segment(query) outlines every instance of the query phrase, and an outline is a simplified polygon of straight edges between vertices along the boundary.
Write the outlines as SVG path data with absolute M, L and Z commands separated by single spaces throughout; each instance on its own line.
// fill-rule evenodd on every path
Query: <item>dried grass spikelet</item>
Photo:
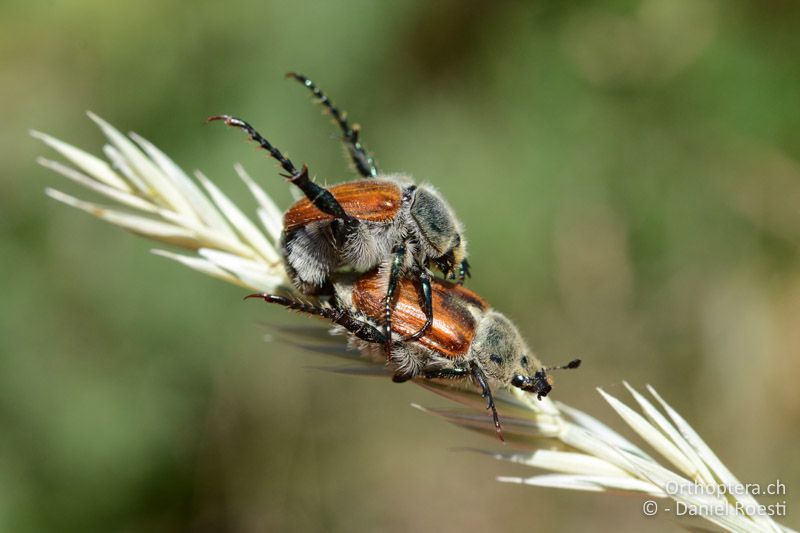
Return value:
M 764 514 L 737 511 L 737 507 L 753 510 L 758 507 L 753 495 L 700 491 L 698 487 L 738 487 L 743 486 L 684 419 L 648 385 L 652 401 L 625 383 L 640 412 L 598 388 L 599 395 L 656 454 L 649 454 L 594 417 L 548 397 L 540 401 L 520 390 L 498 391 L 495 399 L 503 420 L 506 439 L 529 452 L 480 451 L 495 458 L 551 472 L 527 477 L 497 477 L 501 482 L 584 491 L 635 494 L 650 498 L 667 498 L 693 506 L 713 506 L 720 512 L 699 516 L 729 531 L 791 531 Z M 194 253 L 178 253 L 158 248 L 151 251 L 202 273 L 258 292 L 292 291 L 278 251 L 282 222 L 281 211 L 239 164 L 234 167 L 256 200 L 260 228 L 202 173 L 196 172 L 194 181 L 161 151 L 137 134 L 124 135 L 96 115 L 88 113 L 110 141 L 102 148 L 109 162 L 35 130 L 32 135 L 63 156 L 72 166 L 40 157 L 38 163 L 113 202 L 113 206 L 103 206 L 47 187 L 46 195 L 140 236 Z M 451 387 L 445 383 L 420 379 L 416 383 L 463 406 L 443 409 L 416 407 L 455 424 L 493 436 L 495 432 L 479 393 Z M 358 365 L 334 368 L 335 372 L 378 375 L 387 371 L 346 350 L 338 339 L 329 338 L 325 343 L 304 346 L 316 351 L 338 355 Z
M 263 226 L 259 228 L 210 180 L 199 172 L 195 172 L 196 182 L 183 172 L 172 160 L 145 139 L 133 133 L 126 137 L 101 118 L 89 112 L 90 118 L 99 126 L 110 142 L 102 148 L 110 163 L 43 133 L 32 131 L 32 135 L 65 157 L 74 167 L 44 158 L 38 158 L 38 163 L 115 202 L 115 206 L 106 206 L 80 199 L 55 189 L 47 188 L 46 194 L 56 200 L 86 212 L 138 235 L 166 244 L 192 251 L 197 255 L 186 255 L 155 248 L 152 253 L 172 259 L 201 272 L 247 288 L 262 291 L 273 291 L 288 287 L 289 283 L 276 247 L 281 231 L 281 212 L 270 198 L 238 164 L 235 169 L 258 202 L 257 214 Z

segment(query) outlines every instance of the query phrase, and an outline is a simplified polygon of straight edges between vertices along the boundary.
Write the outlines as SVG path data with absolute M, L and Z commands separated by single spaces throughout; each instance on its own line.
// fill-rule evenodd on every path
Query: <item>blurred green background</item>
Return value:
M 100 155 L 103 137 L 83 113 L 90 108 L 124 131 L 134 130 L 159 146 L 186 170 L 201 169 L 249 210 L 253 205 L 231 167 L 239 160 L 284 207 L 292 197 L 272 165 L 236 132 L 201 124 L 206 116 L 226 112 L 246 117 L 283 149 L 330 182 L 350 177 L 333 129 L 300 86 L 282 79 L 289 69 L 307 73 L 363 126 L 363 139 L 386 171 L 406 171 L 441 188 L 467 226 L 474 277 L 468 284 L 513 318 L 545 362 L 558 363 L 580 354 L 586 364 L 580 371 L 558 376 L 554 397 L 622 427 L 594 390 L 598 386 L 625 398 L 622 381 L 654 385 L 700 432 L 743 482 L 785 482 L 790 515 L 780 521 L 798 528 L 800 409 L 800 76 L 800 3 L 655 0 L 603 2 L 421 1 L 392 2 L 132 2 L 7 0 L 0 5 L 0 156 L 0 528 L 4 531 L 435 531 L 602 529 L 676 529 L 667 517 L 643 522 L 637 499 L 497 484 L 496 475 L 530 475 L 530 470 L 450 448 L 500 445 L 412 410 L 409 403 L 442 404 L 417 386 L 337 376 L 307 368 L 329 361 L 277 344 L 264 344 L 261 322 L 308 324 L 305 319 L 240 299 L 244 292 L 149 254 L 150 244 L 43 197 L 44 186 L 77 190 L 33 161 L 52 152 L 26 134 L 29 128 L 42 130 Z

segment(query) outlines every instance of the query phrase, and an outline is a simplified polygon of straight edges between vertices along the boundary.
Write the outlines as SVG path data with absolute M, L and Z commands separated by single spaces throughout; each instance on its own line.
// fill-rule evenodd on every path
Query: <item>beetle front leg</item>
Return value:
M 467 259 L 463 259 L 459 265 L 458 274 L 459 284 L 463 284 L 466 278 L 471 276 L 469 263 Z
M 501 441 L 505 440 L 503 436 L 502 430 L 498 414 L 495 405 L 492 393 L 486 376 L 478 363 L 473 361 L 470 366 L 471 374 L 476 383 L 482 390 L 481 396 L 487 400 L 487 409 L 491 410 L 496 432 Z
M 457 379 L 471 376 L 475 382 L 481 389 L 481 396 L 487 400 L 487 409 L 491 411 L 496 433 L 501 441 L 505 442 L 499 417 L 495 405 L 492 393 L 486 376 L 478 363 L 472 361 L 468 369 L 460 367 L 437 369 L 423 372 L 423 376 L 427 379 L 443 378 L 448 379 Z

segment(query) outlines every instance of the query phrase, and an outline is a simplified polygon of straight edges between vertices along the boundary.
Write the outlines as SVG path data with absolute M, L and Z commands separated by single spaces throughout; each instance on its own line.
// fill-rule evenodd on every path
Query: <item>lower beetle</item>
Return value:
M 376 269 L 359 276 L 341 276 L 334 281 L 336 299 L 332 306 L 313 305 L 289 297 L 267 294 L 253 294 L 246 298 L 257 297 L 293 310 L 328 319 L 349 335 L 352 344 L 365 355 L 376 360 L 386 359 L 383 347 L 389 342 L 392 346 L 389 364 L 394 373 L 393 381 L 402 382 L 415 377 L 461 379 L 472 379 L 480 389 L 491 411 L 498 437 L 503 440 L 501 425 L 494 403 L 490 381 L 507 387 L 512 386 L 537 395 L 540 400 L 552 390 L 552 379 L 548 374 L 550 370 L 579 368 L 581 361 L 576 359 L 563 366 L 546 368 L 530 350 L 514 324 L 502 314 L 492 309 L 480 296 L 460 285 L 437 279 L 432 280 L 433 323 L 421 337 L 407 341 L 409 334 L 417 331 L 426 320 L 425 313 L 420 307 L 413 281 L 405 278 L 400 280 L 392 321 L 391 338 L 387 339 L 384 331 L 376 325 L 381 322 L 386 280 Z

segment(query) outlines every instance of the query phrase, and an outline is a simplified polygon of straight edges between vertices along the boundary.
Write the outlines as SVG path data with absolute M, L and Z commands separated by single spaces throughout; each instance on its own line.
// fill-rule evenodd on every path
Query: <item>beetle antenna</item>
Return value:
M 549 367 L 544 369 L 544 371 L 558 370 L 565 369 L 578 369 L 581 364 L 582 360 L 576 358 L 565 365 Z
M 342 132 L 344 142 L 355 167 L 361 176 L 367 178 L 378 176 L 378 170 L 375 162 L 359 139 L 360 130 L 358 125 L 351 125 L 347 119 L 347 115 L 336 107 L 327 95 L 320 90 L 310 79 L 300 73 L 288 72 L 285 77 L 296 80 L 310 90 L 324 108 L 332 117 Z

